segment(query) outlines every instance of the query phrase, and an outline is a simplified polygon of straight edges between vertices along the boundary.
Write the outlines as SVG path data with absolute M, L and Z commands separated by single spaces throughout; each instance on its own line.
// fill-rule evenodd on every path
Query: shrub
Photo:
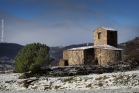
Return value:
M 48 62 L 50 62 L 49 59 L 50 59 L 49 52 L 50 51 L 49 47 L 44 44 L 37 43 L 33 43 L 31 44 L 27 44 L 17 55 L 15 59 L 15 63 L 16 65 L 14 71 L 20 73 L 31 71 L 35 73 L 39 72 L 40 71 L 40 67 L 46 62 L 50 63 Z

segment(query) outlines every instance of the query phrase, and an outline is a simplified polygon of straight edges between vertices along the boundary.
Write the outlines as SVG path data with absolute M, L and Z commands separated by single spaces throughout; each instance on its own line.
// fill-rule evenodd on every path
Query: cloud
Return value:
M 86 43 L 93 42 L 93 31 L 102 26 L 105 27 L 109 27 L 118 30 L 119 39 L 118 39 L 120 43 L 132 39 L 137 36 L 138 36 L 139 27 L 137 26 L 138 25 L 121 23 L 124 17 L 126 19 L 131 17 L 126 17 L 126 13 L 117 9 L 108 7 L 109 6 L 104 5 L 104 4 L 106 0 L 88 0 L 85 2 L 82 0 L 79 2 L 76 0 L 42 0 L 41 2 L 37 0 L 32 0 L 17 2 L 17 0 L 13 0 L 12 3 L 17 4 L 20 10 L 21 8 L 20 5 L 23 6 L 26 4 L 25 10 L 18 12 L 21 13 L 21 14 L 16 15 L 16 13 L 10 12 L 7 10 L 1 9 L 0 12 L 0 19 L 4 19 L 5 21 L 5 29 L 4 27 L 5 33 L 5 41 L 18 43 L 23 45 L 34 42 L 39 42 L 44 43 L 50 46 L 56 45 L 64 45 L 62 46 L 73 44 Z M 22 14 L 23 14 L 28 15 L 30 16 L 28 18 L 23 15 Z M 117 17 L 119 17 L 119 20 L 117 20 Z M 102 6 L 103 7 L 98 7 L 98 6 Z M 23 16 L 18 16 L 21 15 Z
M 79 24 L 75 24 L 74 22 L 58 23 L 51 25 L 49 25 L 43 24 L 37 21 L 31 20 L 27 20 L 23 19 L 10 15 L 11 16 L 6 18 L 6 14 L 4 19 L 5 21 L 4 25 L 5 25 L 4 31 L 5 29 L 5 41 L 12 42 L 14 42 L 19 43 L 24 45 L 28 43 L 35 42 L 41 42 L 50 45 L 66 45 L 79 42 L 80 44 L 80 37 L 78 37 L 79 33 L 84 33 L 84 31 Z M 83 35 L 79 35 L 82 37 L 83 37 Z

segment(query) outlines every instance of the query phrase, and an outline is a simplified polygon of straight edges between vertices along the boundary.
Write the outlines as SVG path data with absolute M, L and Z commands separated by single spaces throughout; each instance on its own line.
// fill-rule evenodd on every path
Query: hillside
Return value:
M 124 48 L 128 45 L 126 44 L 136 43 L 136 44 L 139 49 L 139 36 L 137 37 L 136 37 L 133 39 L 119 44 L 118 47 L 120 48 Z M 131 46 L 133 46 L 132 44 Z
M 50 47 L 51 51 L 50 53 L 54 58 L 58 60 L 62 59 L 63 51 L 68 49 L 73 48 L 80 47 L 87 46 L 87 44 L 88 44 L 88 46 L 94 45 L 92 44 L 94 43 L 85 43 L 83 44 L 76 44 L 63 47 Z
M 14 59 L 17 54 L 23 47 L 24 46 L 14 43 L 0 43 L 0 58 L 3 57 L 8 57 L 10 59 Z
M 125 61 L 130 60 L 139 62 L 139 36 L 137 37 L 136 37 L 133 39 L 123 43 L 119 44 L 119 47 L 123 49 L 122 54 L 123 52 L 122 58 L 123 56 L 123 61 Z

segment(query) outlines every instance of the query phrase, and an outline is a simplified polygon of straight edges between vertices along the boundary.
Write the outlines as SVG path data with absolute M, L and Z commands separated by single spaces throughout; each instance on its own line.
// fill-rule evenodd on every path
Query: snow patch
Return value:
M 117 50 L 123 50 L 119 48 L 118 48 L 108 45 L 97 45 L 93 46 L 90 46 L 80 47 L 68 49 L 69 50 L 83 50 L 93 48 L 99 48 L 104 49 Z
M 111 28 L 105 27 L 100 27 L 106 30 L 116 31 L 116 30 Z
M 62 92 L 69 90 L 82 90 L 82 91 L 86 90 L 88 91 L 100 89 L 108 90 L 113 89 L 111 90 L 122 89 L 122 88 L 125 89 L 131 88 L 129 89 L 135 89 L 133 88 L 139 89 L 139 70 L 135 71 L 121 72 L 113 73 L 95 74 L 86 75 L 82 76 L 78 76 L 62 77 L 47 77 L 43 76 L 37 79 L 34 77 L 35 78 L 22 79 L 18 79 L 18 77 L 22 74 L 17 73 L 3 74 L 0 75 L 0 90 L 3 91 L 64 91 Z M 25 81 L 29 82 L 31 81 L 33 82 L 29 83 L 27 87 Z M 108 93 L 107 91 L 106 93 Z

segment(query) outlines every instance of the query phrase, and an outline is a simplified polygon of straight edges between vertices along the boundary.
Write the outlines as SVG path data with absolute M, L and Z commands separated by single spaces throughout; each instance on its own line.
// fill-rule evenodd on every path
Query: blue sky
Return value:
M 4 41 L 7 42 L 17 43 L 23 45 L 30 44 L 28 43 L 38 42 L 46 44 L 49 46 L 65 46 L 73 44 L 88 43 L 94 42 L 93 41 L 93 31 L 97 29 L 99 27 L 107 27 L 115 29 L 118 31 L 118 43 L 121 43 L 139 36 L 139 0 L 0 0 L 0 20 L 4 20 Z

